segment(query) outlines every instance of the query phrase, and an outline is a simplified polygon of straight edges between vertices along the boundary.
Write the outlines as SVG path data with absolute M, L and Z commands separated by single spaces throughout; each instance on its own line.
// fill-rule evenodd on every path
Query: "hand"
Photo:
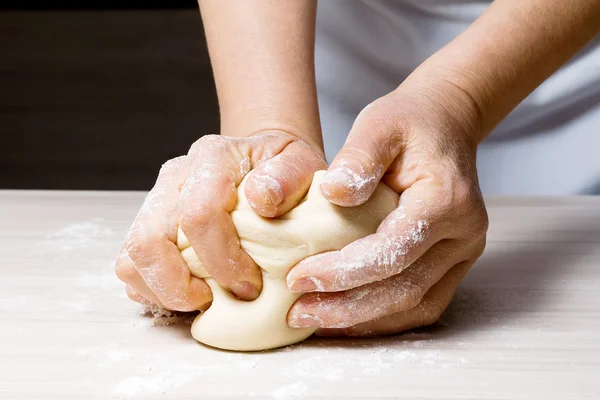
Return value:
M 119 278 L 127 284 L 126 292 L 132 300 L 145 304 L 152 303 L 163 308 L 178 311 L 205 310 L 212 300 L 212 294 L 204 280 L 192 276 L 176 245 L 177 228 L 181 227 L 205 268 L 220 285 L 230 290 L 241 299 L 252 300 L 258 296 L 262 287 L 262 277 L 259 268 L 240 246 L 239 239 L 229 214 L 236 204 L 236 188 L 245 176 L 252 171 L 245 187 L 245 193 L 249 202 L 257 213 L 265 217 L 273 217 L 283 214 L 295 206 L 304 196 L 310 185 L 315 171 L 326 167 L 320 150 L 316 151 L 295 136 L 279 131 L 271 131 L 246 138 L 236 138 L 214 135 L 204 136 L 192 146 L 187 156 L 176 158 L 163 165 L 155 185 L 146 198 L 129 232 L 124 246 L 117 260 L 116 271 Z
M 376 233 L 354 242 L 340 250 L 305 259 L 295 266 L 288 276 L 288 286 L 293 292 L 306 292 L 292 307 L 288 315 L 288 324 L 293 327 L 319 327 L 319 335 L 368 335 L 391 334 L 434 323 L 449 304 L 458 284 L 483 251 L 488 223 L 487 215 L 478 183 L 475 162 L 479 119 L 478 109 L 453 86 L 442 84 L 417 88 L 402 87 L 370 104 L 358 116 L 345 145 L 333 162 L 321 186 L 321 191 L 330 202 L 342 206 L 355 206 L 367 201 L 379 182 L 383 181 L 401 195 L 398 208 L 383 221 Z

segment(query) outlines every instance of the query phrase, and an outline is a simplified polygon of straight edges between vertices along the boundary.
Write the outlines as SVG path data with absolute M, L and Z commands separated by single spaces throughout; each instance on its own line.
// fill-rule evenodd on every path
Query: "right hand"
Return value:
M 177 229 L 181 227 L 206 270 L 220 285 L 244 300 L 255 300 L 262 290 L 262 278 L 259 267 L 240 246 L 240 242 L 230 214 L 236 203 L 236 189 L 244 177 L 252 171 L 245 187 L 245 193 L 250 204 L 260 216 L 274 217 L 284 214 L 298 204 L 309 189 L 315 171 L 326 168 L 322 150 L 316 150 L 295 136 L 281 131 L 269 131 L 244 138 L 235 138 L 216 135 L 204 136 L 192 145 L 188 155 L 172 159 L 163 165 L 155 185 L 146 198 L 130 230 L 116 263 L 116 274 L 127 285 L 126 292 L 132 300 L 145 304 L 152 303 L 163 308 L 176 311 L 189 311 L 206 309 L 212 300 L 210 288 L 202 279 L 192 276 L 176 245 Z

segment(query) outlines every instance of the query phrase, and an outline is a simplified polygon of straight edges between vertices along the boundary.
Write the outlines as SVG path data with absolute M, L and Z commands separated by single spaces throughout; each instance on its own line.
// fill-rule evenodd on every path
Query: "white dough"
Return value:
M 355 240 L 375 232 L 379 224 L 398 204 L 398 194 L 381 183 L 370 200 L 358 207 L 346 208 L 333 205 L 322 196 L 319 187 L 326 171 L 317 171 L 314 176 L 312 184 L 304 200 L 295 208 L 279 218 L 269 219 L 258 216 L 250 206 L 244 194 L 245 178 L 238 188 L 238 201 L 231 215 L 241 241 L 241 246 L 263 270 L 263 289 L 257 300 L 251 302 L 241 301 L 216 283 L 202 266 L 185 235 L 179 229 L 177 244 L 193 275 L 205 279 L 213 291 L 213 302 L 209 309 L 197 317 L 192 326 L 192 335 L 199 342 L 222 349 L 244 351 L 252 351 L 276 348 L 302 341 L 314 333 L 315 329 L 297 329 L 289 328 L 286 320 L 289 309 L 300 296 L 288 291 L 286 277 L 291 268 L 301 260 L 309 256 L 327 251 L 338 250 Z

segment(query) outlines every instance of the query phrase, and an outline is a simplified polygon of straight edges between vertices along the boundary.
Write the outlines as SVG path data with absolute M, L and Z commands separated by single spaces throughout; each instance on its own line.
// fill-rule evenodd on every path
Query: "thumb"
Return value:
M 321 185 L 321 190 L 324 196 L 333 204 L 347 207 L 360 205 L 368 200 L 373 193 L 382 177 L 400 151 L 402 144 L 400 133 L 400 118 L 392 111 L 394 107 L 389 98 L 384 97 L 375 101 L 364 109 L 357 117 L 345 144 L 334 159 Z
M 251 173 L 245 186 L 245 193 L 249 203 L 260 216 L 267 217 L 276 217 L 284 214 L 297 205 L 305 196 L 312 182 L 313 176 L 316 171 L 325 169 L 327 165 L 323 158 L 303 142 L 294 141 L 285 147 L 281 153 L 257 166 Z

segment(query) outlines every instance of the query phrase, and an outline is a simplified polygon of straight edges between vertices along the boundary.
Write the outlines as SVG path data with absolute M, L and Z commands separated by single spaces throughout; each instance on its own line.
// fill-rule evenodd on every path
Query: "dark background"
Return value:
M 73 10 L 66 5 L 29 2 L 27 8 L 17 5 L 4 5 L 0 12 L 0 189 L 90 189 L 147 190 L 151 188 L 161 164 L 168 159 L 186 153 L 190 145 L 205 133 L 219 133 L 218 106 L 200 15 L 195 1 L 142 2 L 100 2 L 91 1 Z

